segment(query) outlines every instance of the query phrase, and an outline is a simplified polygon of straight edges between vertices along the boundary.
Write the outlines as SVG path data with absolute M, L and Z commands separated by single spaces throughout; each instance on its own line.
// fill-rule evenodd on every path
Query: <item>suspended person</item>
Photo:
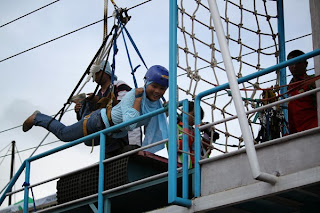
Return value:
M 312 94 L 289 102 L 288 105 L 289 130 L 291 134 L 313 128 L 318 126 L 317 109 L 316 95 Z M 312 80 L 308 82 L 305 82 L 314 76 L 307 75 L 306 71 L 308 63 L 306 60 L 289 66 L 289 69 L 293 77 L 288 88 L 288 95 L 293 96 L 302 93 L 315 88 L 315 84 Z M 306 54 L 300 50 L 293 50 L 288 54 L 287 58 L 288 60 L 304 54 Z
M 78 121 L 88 116 L 94 111 L 101 108 L 105 108 L 107 104 L 113 96 L 112 102 L 113 106 L 120 102 L 127 92 L 131 90 L 131 87 L 127 85 L 124 81 L 118 80 L 116 74 L 114 77 L 113 87 L 110 87 L 111 83 L 111 79 L 112 73 L 111 68 L 109 63 L 104 60 L 100 65 L 97 72 L 93 73 L 92 79 L 100 86 L 100 89 L 96 95 L 92 93 L 86 98 L 79 101 L 73 101 L 76 103 L 74 108 L 77 115 Z M 141 128 L 137 128 L 129 132 L 125 137 L 114 139 L 106 135 L 106 158 L 114 156 L 126 151 L 136 148 L 140 147 L 142 142 L 142 137 Z M 100 140 L 96 139 L 90 141 L 90 140 L 83 142 L 88 146 L 95 146 L 100 144 Z M 86 128 L 86 123 L 84 122 L 83 128 Z M 77 96 L 74 96 L 73 99 L 77 99 Z
M 125 95 L 119 103 L 111 109 L 110 116 L 107 115 L 107 108 L 102 108 L 94 111 L 87 120 L 87 127 L 88 135 L 117 124 L 129 121 L 142 115 L 156 110 L 162 108 L 162 104 L 160 99 L 164 94 L 168 86 L 168 70 L 160 65 L 156 65 L 149 68 L 144 78 L 145 84 L 143 88 L 133 89 Z M 43 127 L 54 134 L 59 139 L 66 142 L 78 139 L 84 136 L 83 126 L 84 118 L 72 125 L 66 126 L 59 121 L 53 119 L 49 116 L 41 113 L 39 111 L 35 111 L 31 116 L 27 118 L 23 124 L 23 131 L 26 132 L 30 130 L 34 125 Z M 118 132 L 108 134 L 113 138 L 121 138 L 128 134 L 129 131 L 141 126 L 145 126 L 145 137 L 141 146 L 144 146 L 168 138 L 168 126 L 165 114 L 161 112 L 161 114 L 143 120 L 123 128 Z M 145 150 L 154 153 L 164 148 L 164 145 L 159 145 Z

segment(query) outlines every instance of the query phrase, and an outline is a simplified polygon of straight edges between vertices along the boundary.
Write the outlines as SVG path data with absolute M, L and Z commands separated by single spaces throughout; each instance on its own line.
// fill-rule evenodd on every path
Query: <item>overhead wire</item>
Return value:
M 72 33 L 76 32 L 90 26 L 100 22 L 104 20 L 105 19 L 102 19 L 91 24 L 87 25 L 69 33 L 63 35 L 51 40 L 41 44 L 29 49 L 14 55 L 0 61 L 1 62 L 2 62 L 9 59 L 21 54 L 27 52 L 31 50 L 58 39 L 71 34 Z M 48 133 L 40 143 L 37 147 L 32 147 L 35 148 L 35 149 L 31 155 L 30 157 L 33 156 L 33 155 L 42 144 L 47 137 L 48 137 L 49 133 Z M 143 2 L 132 7 L 128 9 L 127 10 L 127 11 L 131 9 L 135 8 L 144 4 L 151 1 L 152 0 L 148 0 L 144 2 Z M 63 113 L 63 109 L 64 109 L 66 104 L 64 106 L 56 115 L 53 116 L 56 117 L 60 112 L 60 111 L 62 112 L 60 117 L 59 120 L 60 120 L 64 112 Z M 95 59 L 93 59 L 88 68 L 84 74 L 81 79 L 87 74 L 90 67 L 94 60 Z M 18 126 L 13 128 L 10 128 L 10 130 L 13 129 L 23 126 L 21 125 Z M 78 84 L 72 93 L 73 95 L 78 85 L 79 87 L 79 82 Z M 5 131 L 1 131 L 0 133 L 7 131 L 9 130 L 3 130 Z M 107 40 L 107 38 L 104 39 L 106 40 L 103 42 L 104 44 Z M 101 46 L 98 52 L 100 52 L 102 46 Z M 97 57 L 98 53 L 97 53 L 94 58 L 95 58 Z M 72 95 L 71 94 L 68 100 L 70 99 Z M 113 16 L 110 16 L 106 18 L 110 18 Z
M 1 60 L 0 59 L 0 63 L 12 58 L 37 48 L 54 41 L 76 32 L 84 29 L 91 26 L 96 24 L 105 20 L 105 19 L 106 18 L 102 19 L 87 25 L 70 32 L 63 35 L 57 37 L 41 44 L 35 46 L 23 51 L 8 57 Z M 153 0 L 148 0 L 146 1 L 141 3 L 127 9 L 128 12 L 131 9 L 135 8 L 144 4 Z M 113 16 L 108 16 L 107 19 L 111 18 Z
M 10 142 L 9 144 L 0 150 L 0 152 L 1 152 L 9 146 L 12 144 Z
M 16 149 L 15 153 L 17 153 L 21 164 L 22 164 L 22 160 L 20 154 L 20 152 L 19 152 L 16 144 L 18 143 L 15 143 L 15 151 Z M 24 171 L 25 173 L 25 170 Z
M 50 3 L 35 10 L 28 13 L 13 20 L 8 22 L 7 23 L 0 26 L 0 28 L 1 28 L 14 22 L 27 16 L 42 9 L 44 9 L 44 8 L 49 6 L 61 0 L 57 0 L 55 1 Z
M 105 19 L 100 19 L 102 20 L 97 21 L 80 28 L 65 34 L 50 40 L 41 44 L 37 45 L 33 47 L 18 53 L 6 58 L 1 60 L 0 63 L 7 60 L 22 54 L 27 52 L 44 45 L 59 39 L 76 32 L 81 30 L 98 23 L 104 20 Z M 108 18 L 110 18 L 109 16 Z
M 15 153 L 17 153 L 21 164 L 22 164 L 22 162 L 20 154 L 17 147 L 16 142 L 15 145 L 15 151 L 16 149 Z M 0 195 L 4 190 L 8 185 L 9 185 L 10 181 L 8 181 L 4 188 L 0 191 Z M 0 158 L 3 157 L 3 158 L 6 156 L 1 156 Z M 26 170 L 24 170 L 24 173 L 26 173 Z M 10 153 L 9 155 L 11 155 Z M 15 185 L 14 186 L 15 188 Z
M 2 62 L 15 57 L 22 54 L 32 50 L 49 43 L 59 39 L 76 32 L 98 23 L 105 20 L 105 19 L 106 18 L 102 19 L 87 25 L 78 29 L 65 34 L 55 38 L 43 43 L 28 49 L 16 54 L 1 60 L 0 62 Z M 9 22 L 5 24 L 0 26 L 1 27 L 5 26 L 14 22 L 31 14 L 42 9 L 59 1 L 61 0 L 58 0 L 42 7 L 27 14 Z M 17 151 L 18 154 L 21 152 L 28 151 L 28 150 L 36 148 L 32 154 L 41 146 L 43 146 L 57 142 L 61 141 L 60 140 L 52 142 L 46 144 L 42 144 L 46 137 L 45 137 L 41 143 L 36 147 L 29 148 L 21 151 L 19 152 Z M 152 0 L 148 0 L 144 2 L 143 2 L 132 7 L 128 9 L 127 10 L 127 11 L 131 9 L 135 8 L 144 4 L 151 1 Z M 0 132 L 1 133 L 20 127 L 22 126 L 20 124 L 19 126 L 8 129 Z M 2 191 L 1 189 L 1 194 L 6 187 L 6 185 Z M 6 155 L 4 156 L 0 156 L 0 158 L 3 157 L 3 160 Z M 107 18 L 111 18 L 112 16 L 107 17 Z M 9 184 L 8 182 L 7 186 Z M 21 162 L 21 157 L 20 160 Z
M 14 153 L 18 154 L 20 161 L 21 165 L 22 163 L 22 162 L 21 158 L 20 153 L 23 152 L 31 150 L 35 148 L 38 148 L 36 147 L 32 147 L 27 149 L 21 150 L 23 151 L 18 151 L 16 144 L 15 147 L 17 151 Z M 11 154 L 9 153 L 8 155 L 8 153 L 10 149 L 11 148 L 9 148 L 6 154 L 2 156 L 0 156 L 0 158 L 3 158 L 0 164 L 0 166 L 3 160 L 4 160 L 6 156 L 10 156 Z M 52 144 L 58 142 L 62 141 L 61 140 L 57 140 L 55 141 L 49 142 L 45 144 L 43 144 L 40 146 L 44 146 Z M 4 191 L 7 186 L 9 185 L 10 181 L 3 187 L 3 188 L 0 192 L 0 194 Z M 26 172 L 24 169 L 24 173 Z
M 1 162 L 0 161 L 0 166 L 4 160 L 7 155 L 8 157 L 8 152 L 10 151 L 10 147 L 9 147 Z
M 3 130 L 0 131 L 0 134 L 5 132 L 8 131 L 18 128 L 22 127 L 22 125 L 18 125 L 18 126 L 13 127 Z M 66 111 L 65 112 L 73 111 L 72 110 L 74 109 L 70 109 Z M 0 153 L 2 151 L 1 149 Z M 54 116 L 53 114 L 52 116 Z
M 24 152 L 37 148 L 37 146 L 33 147 L 32 147 L 25 149 L 24 149 L 20 151 L 19 151 L 14 152 L 18 154 Z M 41 147 L 44 146 L 45 146 L 59 142 L 61 142 L 61 140 L 56 140 L 54 141 L 42 144 Z M 0 158 L 5 158 L 3 157 L 9 156 L 12 154 L 7 152 L 5 155 L 0 156 Z

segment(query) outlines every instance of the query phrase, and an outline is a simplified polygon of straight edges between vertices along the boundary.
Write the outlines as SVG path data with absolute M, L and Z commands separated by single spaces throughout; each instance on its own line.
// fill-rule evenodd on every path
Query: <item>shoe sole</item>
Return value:
M 29 119 L 33 118 L 32 123 L 34 119 L 37 114 L 41 112 L 37 110 L 32 114 L 32 115 L 27 118 L 23 124 L 22 128 L 24 132 L 26 132 L 30 130 L 33 126 L 35 124 L 31 123 L 33 124 L 29 126 L 28 124 L 29 120 Z

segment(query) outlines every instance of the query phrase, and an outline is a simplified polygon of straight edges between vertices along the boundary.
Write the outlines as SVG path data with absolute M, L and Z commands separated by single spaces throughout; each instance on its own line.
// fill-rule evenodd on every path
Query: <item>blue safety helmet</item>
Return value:
M 164 67 L 159 65 L 155 65 L 151 67 L 150 67 L 145 75 L 145 80 L 149 82 L 153 82 L 158 84 L 164 87 L 168 88 L 169 73 L 167 69 Z
M 108 61 L 107 60 L 107 64 L 105 67 L 106 60 L 103 60 L 100 65 L 101 68 L 100 69 L 100 70 L 104 70 L 103 69 L 105 66 L 104 72 L 110 76 L 110 77 L 112 76 L 112 72 L 111 67 Z M 117 80 L 117 76 L 115 74 L 114 76 L 114 80 Z

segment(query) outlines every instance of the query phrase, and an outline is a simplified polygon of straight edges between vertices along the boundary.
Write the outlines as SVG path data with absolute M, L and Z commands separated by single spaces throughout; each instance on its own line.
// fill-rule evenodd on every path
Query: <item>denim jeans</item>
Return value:
M 83 126 L 84 118 L 79 121 L 69 126 L 66 126 L 59 121 L 56 120 L 51 117 L 44 114 L 38 113 L 35 118 L 34 121 L 34 125 L 43 127 L 45 128 L 52 133 L 59 139 L 62 141 L 67 142 L 75 140 L 80 138 L 84 136 L 83 130 Z M 102 122 L 101 115 L 100 113 L 101 109 L 94 111 L 89 118 L 87 122 L 87 129 L 88 135 L 93 133 L 104 129 L 105 127 L 104 123 Z M 48 127 L 49 122 L 50 124 L 49 126 Z M 50 122 L 52 120 L 51 124 Z M 97 140 L 96 138 L 95 141 Z
M 81 105 L 82 105 L 81 109 L 77 113 L 77 119 L 80 120 L 95 110 L 95 108 L 92 103 L 93 102 L 86 100 L 88 99 L 85 99 L 81 101 Z

